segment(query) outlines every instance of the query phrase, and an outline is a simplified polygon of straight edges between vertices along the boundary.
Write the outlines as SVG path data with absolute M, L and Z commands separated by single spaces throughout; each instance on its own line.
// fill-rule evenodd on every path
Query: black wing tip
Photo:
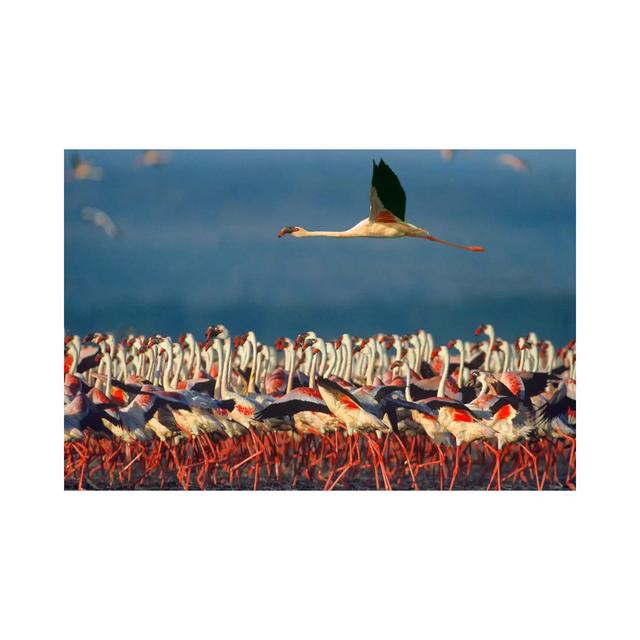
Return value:
M 371 183 L 384 207 L 401 220 L 404 220 L 406 208 L 406 195 L 404 190 L 398 177 L 385 161 L 381 157 L 377 166 L 374 159 L 373 164 L 372 181 Z
M 336 388 L 340 386 L 338 384 L 333 381 L 327 378 L 325 378 L 321 376 L 317 376 L 316 379 L 316 383 L 320 386 L 326 387 L 329 388 Z

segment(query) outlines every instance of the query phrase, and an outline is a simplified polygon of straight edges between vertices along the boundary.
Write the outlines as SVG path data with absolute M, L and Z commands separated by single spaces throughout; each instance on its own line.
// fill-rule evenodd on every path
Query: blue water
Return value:
M 499 334 L 509 339 L 533 330 L 559 344 L 575 336 L 575 151 L 517 151 L 530 167 L 529 173 L 518 173 L 495 162 L 500 151 L 458 152 L 451 163 L 444 162 L 438 151 L 175 151 L 166 166 L 134 168 L 139 151 L 80 151 L 105 171 L 101 182 L 65 182 L 65 329 L 82 334 L 95 330 L 177 334 L 187 330 L 201 334 L 209 323 L 225 323 L 235 334 L 253 328 L 264 341 L 310 329 L 330 337 L 346 331 L 361 335 L 379 331 L 405 333 L 424 326 L 441 341 L 458 336 L 469 339 L 478 323 L 493 322 Z M 276 238 L 280 228 L 289 224 L 328 231 L 348 228 L 367 215 L 372 160 L 382 156 L 398 175 L 407 194 L 407 220 L 447 240 L 486 246 L 486 254 L 468 253 L 421 240 L 317 239 Z M 84 205 L 105 210 L 123 231 L 115 240 L 80 216 Z M 65 152 L 65 167 L 70 167 L 71 152 Z

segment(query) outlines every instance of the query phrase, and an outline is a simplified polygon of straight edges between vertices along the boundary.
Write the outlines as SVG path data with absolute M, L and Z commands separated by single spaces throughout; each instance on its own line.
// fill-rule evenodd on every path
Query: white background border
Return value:
M 629 637 L 638 626 L 634 608 L 638 569 L 635 476 L 630 455 L 637 450 L 638 419 L 633 380 L 614 358 L 632 345 L 638 257 L 634 216 L 637 212 L 637 26 L 626 3 L 515 2 L 325 2 L 306 8 L 298 2 L 113 2 L 17 3 L 4 11 L 0 44 L 5 64 L 2 175 L 4 317 L 3 322 L 3 570 L 6 637 L 124 638 L 229 637 L 327 638 L 370 637 L 560 638 L 588 636 Z M 281 493 L 63 493 L 59 426 L 63 291 L 63 148 L 578 148 L 578 307 L 580 448 L 577 493 L 394 493 Z

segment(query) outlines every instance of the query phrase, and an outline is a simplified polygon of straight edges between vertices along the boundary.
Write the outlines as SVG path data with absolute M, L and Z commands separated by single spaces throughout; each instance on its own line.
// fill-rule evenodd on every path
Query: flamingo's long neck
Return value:
M 547 341 L 547 373 L 551 374 L 554 367 L 555 352 L 555 348 L 552 342 Z
M 222 342 L 217 338 L 214 342 L 214 347 L 216 351 L 218 364 L 218 370 L 215 383 L 214 392 L 214 398 L 219 400 L 221 397 L 221 392 L 222 382 L 224 375 L 224 368 L 225 364 L 224 355 L 224 351 Z
M 418 342 L 418 354 L 416 371 L 420 374 L 421 370 L 421 366 L 423 361 L 424 356 L 424 352 L 427 340 L 426 333 L 423 329 L 420 329 L 417 334 Z
M 457 383 L 459 388 L 461 389 L 463 384 L 463 376 L 465 363 L 464 344 L 458 340 L 457 347 L 460 353 L 460 360 L 458 374 L 458 378 Z
M 192 371 L 192 377 L 197 378 L 201 368 L 202 360 L 202 356 L 198 342 L 194 340 L 195 363 L 194 363 Z
M 504 374 L 509 371 L 510 363 L 510 348 L 509 344 L 505 342 L 502 346 L 502 348 L 504 355 L 504 360 L 502 373 Z
M 323 377 L 331 374 L 331 372 L 335 371 L 336 357 L 336 351 L 333 342 L 329 342 L 324 344 L 327 352 L 327 362 L 325 370 L 323 373 Z
M 104 373 L 104 366 L 105 362 L 103 357 L 98 364 L 96 380 L 94 386 L 96 390 L 102 390 L 103 385 L 103 381 L 101 377 Z
M 119 364 L 118 379 L 122 381 L 127 377 L 127 360 L 125 351 L 123 346 L 120 346 L 117 352 L 117 360 Z
M 524 365 L 525 351 L 525 350 L 521 345 L 520 350 L 520 356 L 518 366 L 518 370 L 522 372 Z
M 489 342 L 486 359 L 485 360 L 485 368 L 487 371 L 491 371 L 491 361 L 493 353 L 493 349 L 495 342 L 495 332 L 492 325 L 488 325 L 485 332 L 489 337 Z
M 263 364 L 266 360 L 266 357 L 262 351 L 263 350 L 259 350 L 257 354 L 255 369 L 254 385 L 254 389 L 257 390 L 261 389 L 260 382 L 262 374 Z
M 447 379 L 450 361 L 448 349 L 442 348 L 440 352 L 443 367 L 442 370 L 442 374 L 439 386 L 438 388 L 437 397 L 441 398 L 444 397 L 445 384 Z
M 105 388 L 104 392 L 107 397 L 111 398 L 112 384 L 112 361 L 111 357 L 109 353 L 105 353 L 102 359 L 103 359 L 105 363 L 106 373 L 106 379 Z
M 195 357 L 195 351 L 194 349 L 195 339 L 192 334 L 188 333 L 186 336 L 185 341 L 189 348 L 190 352 L 188 360 L 186 366 L 186 378 L 189 378 L 193 365 Z
M 309 386 L 312 390 L 316 388 L 315 377 L 316 379 L 316 372 L 317 354 L 315 350 L 312 350 L 311 363 L 309 374 Z
M 292 392 L 293 384 L 293 378 L 295 367 L 295 353 L 292 345 L 288 345 L 285 349 L 285 363 L 288 358 L 288 377 L 286 393 Z
M 410 360 L 411 366 L 414 370 L 419 371 L 420 369 L 420 365 L 419 360 L 421 347 L 419 339 L 417 335 L 413 334 L 409 341 L 412 347 L 409 352 L 408 357 Z
M 342 376 L 343 360 L 343 348 L 341 344 L 340 346 L 336 351 L 336 359 L 334 365 L 333 372 L 336 376 L 340 377 Z
M 213 362 L 213 350 L 209 347 L 205 347 L 204 352 L 201 357 L 203 363 L 203 367 L 205 372 L 210 375 L 211 370 Z
M 173 345 L 177 347 L 177 358 L 174 376 L 171 382 L 172 388 L 175 389 L 177 388 L 179 379 L 181 373 L 184 356 L 184 352 L 180 345 Z M 171 364 L 168 364 L 169 373 L 171 373 Z
M 302 228 L 293 234 L 297 237 L 349 237 L 353 235 L 347 231 L 308 231 Z
M 427 333 L 426 338 L 425 351 L 424 349 L 423 361 L 429 366 L 431 362 L 431 355 L 433 350 L 434 342 L 433 337 L 431 333 Z
M 250 344 L 253 351 L 253 355 L 251 372 L 247 392 L 251 394 L 255 393 L 255 386 L 257 369 L 258 355 L 257 344 L 256 340 L 255 335 L 251 330 L 248 334 L 248 343 Z
M 345 334 L 343 338 L 343 344 L 345 348 L 345 367 L 344 378 L 347 382 L 351 382 L 352 368 L 352 355 L 353 347 L 351 338 L 349 334 Z
M 375 343 L 370 341 L 367 346 L 368 346 L 369 361 L 367 366 L 366 375 L 366 384 L 369 386 L 373 385 L 374 375 L 374 368 L 375 364 L 376 350 Z
M 149 357 L 149 369 L 147 374 L 147 378 L 149 378 L 154 385 L 157 381 L 157 369 L 156 364 L 157 346 L 153 345 L 148 351 Z
M 228 378 L 231 365 L 231 342 L 228 336 L 224 341 L 223 354 L 224 352 L 223 361 L 221 372 L 218 374 L 222 376 L 221 383 L 221 399 L 227 399 L 229 394 L 228 385 Z
M 69 350 L 71 354 L 72 359 L 71 366 L 69 370 L 69 374 L 76 374 L 77 367 L 78 363 L 79 352 L 74 342 L 73 341 L 69 343 Z
M 410 368 L 407 363 L 405 363 L 406 377 L 405 392 L 405 396 L 406 400 L 412 402 L 413 400 L 411 394 L 410 388 L 411 380 Z
M 238 366 L 240 370 L 245 371 L 248 367 L 251 354 L 251 346 L 249 342 L 245 342 L 244 344 L 240 344 L 237 348 L 237 353 L 239 361 L 239 365 Z
M 173 345 L 169 341 L 165 340 L 163 344 L 164 349 L 167 356 L 167 361 L 164 368 L 163 375 L 163 388 L 166 390 L 174 389 L 175 387 L 170 379 L 170 377 L 173 367 Z
M 576 362 L 575 355 L 572 349 L 569 349 L 567 353 L 569 354 L 569 377 L 571 380 L 575 380 L 575 376 Z
M 401 359 L 402 353 L 402 347 L 400 337 L 396 334 L 393 335 L 394 344 L 395 352 L 396 350 L 395 356 L 395 360 L 397 361 Z
M 376 350 L 378 354 L 379 360 L 379 368 L 380 376 L 388 367 L 389 361 L 387 351 L 383 344 L 376 339 Z
M 324 376 L 327 365 L 327 351 L 325 341 L 321 338 L 317 337 L 316 340 L 315 347 L 319 350 L 320 354 L 320 362 L 317 368 L 317 372 L 322 376 Z
M 481 389 L 479 395 L 480 396 L 482 396 L 486 394 L 488 389 L 488 384 L 485 376 L 481 375 L 479 378 L 481 383 Z
M 533 360 L 532 369 L 533 373 L 538 371 L 539 361 L 539 350 L 537 344 L 538 343 L 533 342 L 531 348 Z

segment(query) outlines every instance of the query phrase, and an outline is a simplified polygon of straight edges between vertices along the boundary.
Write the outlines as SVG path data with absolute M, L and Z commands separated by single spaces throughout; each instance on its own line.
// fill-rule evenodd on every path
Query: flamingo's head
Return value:
M 225 326 L 218 324 L 214 325 L 210 325 L 207 329 L 205 335 L 208 338 L 214 338 L 221 334 L 225 333 Z
M 279 238 L 289 234 L 293 234 L 295 236 L 296 233 L 300 231 L 300 227 L 290 226 L 286 226 L 281 229 L 278 235 Z
M 485 325 L 480 325 L 475 331 L 475 335 L 480 335 L 486 331 L 487 326 Z

